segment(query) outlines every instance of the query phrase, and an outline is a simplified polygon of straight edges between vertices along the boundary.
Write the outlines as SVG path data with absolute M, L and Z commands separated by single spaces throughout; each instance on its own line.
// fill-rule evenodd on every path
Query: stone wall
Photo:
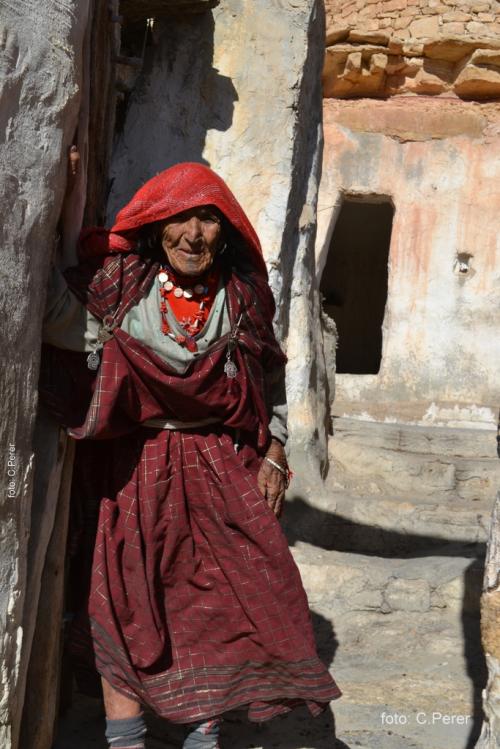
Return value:
M 500 2 L 452 3 L 447 4 L 430 1 L 418 4 L 416 0 L 389 0 L 385 2 L 372 3 L 368 1 L 348 4 L 330 4 L 324 79 L 324 92 L 327 97 L 347 98 L 368 96 L 384 98 L 397 94 L 452 95 L 464 99 L 490 99 L 500 96 L 500 22 L 498 14 Z
M 461 35 L 466 34 L 470 37 L 498 37 L 500 33 L 500 3 L 496 0 L 352 0 L 348 3 L 341 0 L 326 0 L 327 31 L 334 27 L 370 31 L 386 30 L 396 32 L 400 39 L 419 39 L 433 37 L 440 35 Z

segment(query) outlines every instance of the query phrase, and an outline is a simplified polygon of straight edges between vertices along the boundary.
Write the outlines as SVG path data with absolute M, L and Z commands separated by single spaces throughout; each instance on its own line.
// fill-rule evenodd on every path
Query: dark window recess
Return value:
M 323 297 L 323 309 L 336 323 L 339 341 L 336 359 L 337 373 L 364 374 L 375 374 L 379 372 L 382 352 L 382 326 L 387 298 L 388 278 L 388 260 L 394 208 L 390 202 L 363 202 L 347 199 L 343 203 L 335 226 L 320 286 Z

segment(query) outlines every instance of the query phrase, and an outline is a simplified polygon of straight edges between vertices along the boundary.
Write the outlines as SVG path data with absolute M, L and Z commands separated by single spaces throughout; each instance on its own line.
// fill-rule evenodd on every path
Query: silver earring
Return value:
M 224 243 L 220 249 L 218 254 L 221 255 L 223 255 L 227 248 L 227 243 Z

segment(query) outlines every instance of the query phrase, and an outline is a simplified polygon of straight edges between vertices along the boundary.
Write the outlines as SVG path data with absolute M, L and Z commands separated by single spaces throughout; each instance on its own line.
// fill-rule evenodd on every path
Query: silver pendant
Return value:
M 183 291 L 180 287 L 176 287 L 174 291 L 174 296 L 177 298 L 179 298 L 183 296 Z
M 204 294 L 205 292 L 205 287 L 201 284 L 197 284 L 194 288 L 195 293 L 198 295 Z
M 225 364 L 224 367 L 224 371 L 227 377 L 231 379 L 235 378 L 237 376 L 238 370 L 237 366 L 236 365 L 232 360 L 228 359 Z
M 158 277 L 160 282 L 163 283 L 167 282 L 169 279 L 169 277 L 167 273 L 163 271 L 161 272 L 160 272 Z
M 192 289 L 188 288 L 186 289 L 184 289 L 183 294 L 186 299 L 190 299 L 193 297 L 193 293 Z
M 100 363 L 100 356 L 98 351 L 92 351 L 87 358 L 87 365 L 90 371 L 97 371 L 99 367 Z
M 164 284 L 164 288 L 167 290 L 165 291 L 171 291 L 174 287 L 174 285 L 172 281 L 168 281 Z

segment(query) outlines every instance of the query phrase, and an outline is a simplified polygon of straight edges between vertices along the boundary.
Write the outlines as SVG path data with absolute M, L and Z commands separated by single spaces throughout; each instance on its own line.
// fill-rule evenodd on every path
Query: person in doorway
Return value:
M 106 736 L 111 747 L 143 749 L 145 739 L 144 706 L 171 721 L 188 725 L 184 748 L 217 747 L 221 715 L 235 708 L 247 708 L 250 720 L 263 721 L 305 703 L 314 716 L 341 692 L 316 653 L 306 595 L 278 520 L 290 474 L 284 447 L 286 440 L 285 358 L 273 334 L 274 303 L 259 241 L 242 208 L 221 178 L 202 164 L 186 163 L 169 168 L 148 181 L 119 213 L 112 230 L 84 230 L 79 245 L 80 263 L 61 274 L 54 270 L 44 323 L 45 350 L 40 390 L 43 397 L 77 443 L 72 492 L 81 517 L 79 541 L 86 549 L 80 588 L 84 595 L 71 637 L 74 661 L 90 663 L 100 673 L 107 719 Z M 95 517 L 89 533 L 87 519 Z

